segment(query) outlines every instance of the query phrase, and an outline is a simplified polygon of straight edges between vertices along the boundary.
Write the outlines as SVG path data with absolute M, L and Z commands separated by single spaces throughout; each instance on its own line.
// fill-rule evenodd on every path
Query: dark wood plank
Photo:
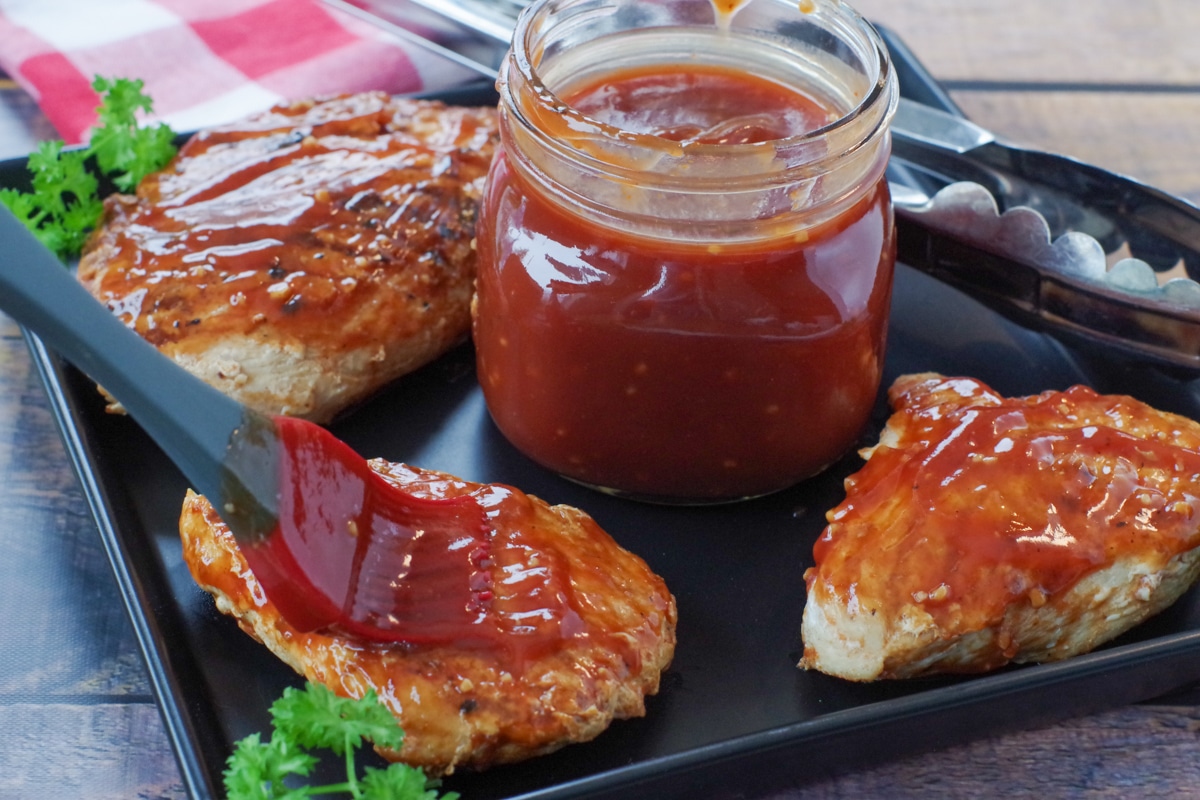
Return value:
M 0 708 L 0 797 L 34 800 L 38 798 L 78 798 L 82 800 L 130 800 L 140 798 L 159 800 L 183 800 L 186 796 L 155 705 L 145 703 L 81 705 L 65 704 L 38 705 L 18 704 Z
M 1200 49 L 1195 46 L 1195 34 L 1200 28 L 1200 4 L 1184 0 L 1146 0 L 1134 4 L 1125 0 L 1091 0 L 1071 3 L 1036 0 L 904 0 L 854 0 L 850 3 L 872 21 L 895 29 L 935 75 L 948 81 L 1113 83 L 1188 86 L 1200 86 Z
M 1029 92 L 956 91 L 951 94 L 971 119 L 1010 141 L 1027 146 L 1063 153 L 1132 177 L 1195 202 L 1200 202 L 1200 159 L 1196 158 L 1200 115 L 1200 90 L 1186 94 L 1143 92 Z
M 21 625 L 0 625 L 0 703 L 76 694 L 134 696 L 149 700 L 150 691 L 111 569 L 76 482 L 23 341 L 7 318 L 0 337 L 0 548 L 0 609 L 20 609 Z
M 157 798 L 183 798 L 180 776 L 112 572 L 68 461 L 24 342 L 12 321 L 0 314 L 0 604 L 7 620 L 0 628 L 0 797 Z
M 935 77 L 944 82 L 970 118 L 1014 143 L 1062 153 L 1117 171 L 1194 201 L 1200 201 L 1200 162 L 1195 157 L 1196 130 L 1200 130 L 1200 48 L 1195 48 L 1193 32 L 1200 29 L 1200 4 L 1163 0 L 1133 4 L 1112 0 L 1065 5 L 1027 0 L 999 3 L 977 0 L 953 4 L 945 0 L 911 0 L 902 4 L 883 0 L 859 0 L 853 4 L 869 18 L 896 31 Z
M 38 141 L 58 138 L 58 134 L 45 116 L 38 108 L 33 99 L 18 86 L 15 81 L 0 75 L 0 159 L 23 157 L 35 147 Z
M 1030 797 L 1043 798 L 1076 797 L 1125 799 L 1135 797 L 1194 797 L 1200 784 L 1200 762 L 1197 758 L 1200 709 L 1194 706 L 1134 706 L 1063 723 L 1055 726 L 980 741 L 936 753 L 911 758 L 776 795 L 771 800 L 825 800 L 829 798 L 871 798 L 919 795 L 924 800 L 978 796 Z

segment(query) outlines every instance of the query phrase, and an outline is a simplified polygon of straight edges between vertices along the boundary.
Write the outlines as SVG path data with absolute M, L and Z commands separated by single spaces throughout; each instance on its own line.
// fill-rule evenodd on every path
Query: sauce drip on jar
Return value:
M 481 384 L 495 424 L 518 449 L 556 473 L 603 490 L 650 501 L 700 503 L 739 500 L 786 488 L 834 463 L 854 442 L 874 406 L 881 375 L 895 246 L 890 199 L 884 174 L 887 156 L 886 109 L 858 147 L 838 152 L 839 142 L 824 138 L 854 107 L 768 74 L 723 62 L 665 57 L 661 62 L 596 67 L 585 73 L 552 63 L 549 74 L 567 76 L 551 89 L 522 72 L 528 66 L 515 56 L 501 80 L 502 147 L 490 171 L 477 238 L 480 262 L 474 330 Z M 877 99 L 886 108 L 890 94 L 882 88 Z

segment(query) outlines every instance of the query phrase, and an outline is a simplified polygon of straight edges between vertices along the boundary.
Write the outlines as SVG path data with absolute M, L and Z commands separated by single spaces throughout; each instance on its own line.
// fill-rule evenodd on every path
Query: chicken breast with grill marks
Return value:
M 475 273 L 474 230 L 477 205 L 497 139 L 495 109 L 458 107 L 371 93 L 284 104 L 235 124 L 202 132 L 185 144 L 170 165 L 142 181 L 135 195 L 114 195 L 107 200 L 105 218 L 86 246 L 78 271 L 81 282 L 127 324 L 185 368 L 245 404 L 269 414 L 287 414 L 324 423 L 398 377 L 425 364 L 467 337 Z
M 846 481 L 846 500 L 827 514 L 829 524 L 814 548 L 815 565 L 806 572 L 808 595 L 802 622 L 804 653 L 800 666 L 859 681 L 950 672 L 980 672 L 1007 664 L 1059 660 L 1091 650 L 1170 605 L 1197 580 L 1200 561 L 1200 424 L 1123 396 L 1102 396 L 1084 387 L 1007 400 L 976 380 L 926 374 L 901 377 L 889 390 L 894 412 L 875 446 L 864 451 L 866 466 Z
M 438 473 L 373 459 L 371 467 L 399 488 L 425 498 L 473 494 L 496 528 L 489 547 L 496 597 L 494 611 L 511 624 L 511 638 L 502 646 L 371 643 L 328 632 L 301 633 L 285 621 L 257 583 L 233 536 L 204 497 L 189 493 L 180 520 L 184 558 L 197 583 L 215 597 L 218 608 L 300 674 L 344 696 L 361 697 L 373 688 L 407 733 L 401 751 L 382 754 L 440 775 L 462 768 L 479 769 L 525 759 L 596 737 L 615 720 L 644 715 L 646 696 L 654 694 L 675 650 L 676 605 L 665 584 L 641 559 L 622 548 L 585 513 L 569 506 L 554 506 L 507 486 L 473 484 Z M 530 639 L 529 597 L 539 605 L 548 593 L 556 598 L 537 612 L 540 626 L 554 635 Z

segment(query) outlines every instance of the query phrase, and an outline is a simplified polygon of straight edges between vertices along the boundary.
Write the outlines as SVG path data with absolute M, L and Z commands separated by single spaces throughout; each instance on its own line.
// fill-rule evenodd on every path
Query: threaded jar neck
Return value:
M 889 150 L 888 126 L 897 102 L 897 88 L 887 51 L 876 31 L 853 10 L 841 2 L 796 3 L 792 0 L 747 0 L 726 16 L 707 0 L 538 0 L 520 16 L 499 83 L 506 146 L 521 171 L 548 192 L 594 216 L 665 218 L 699 224 L 749 220 L 762 222 L 797 213 L 835 213 L 883 171 Z M 583 113 L 566 102 L 578 89 L 616 72 L 664 67 L 737 70 L 803 93 L 828 112 L 825 123 L 784 138 L 733 145 L 680 141 L 611 124 Z

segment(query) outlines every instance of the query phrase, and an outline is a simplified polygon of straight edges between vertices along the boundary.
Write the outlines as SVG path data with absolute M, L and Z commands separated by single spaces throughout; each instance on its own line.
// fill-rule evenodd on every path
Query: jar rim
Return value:
M 896 80 L 887 47 L 877 30 L 855 10 L 839 0 L 821 3 L 813 8 L 832 9 L 845 29 L 860 37 L 860 51 L 870 56 L 862 66 L 874 69 L 874 80 L 852 106 L 824 125 L 783 138 L 745 143 L 681 142 L 651 133 L 628 131 L 573 109 L 544 80 L 532 55 L 543 56 L 545 35 L 551 29 L 539 30 L 535 23 L 580 0 L 534 0 L 519 14 L 509 55 L 501 66 L 498 88 L 524 129 L 539 138 L 542 144 L 552 149 L 571 152 L 573 158 L 589 160 L 610 171 L 635 173 L 645 179 L 645 172 L 637 167 L 624 171 L 627 156 L 614 162 L 576 149 L 577 143 L 542 134 L 531 114 L 511 95 L 514 76 L 549 110 L 571 118 L 570 127 L 574 133 L 608 138 L 662 156 L 683 159 L 741 158 L 750 162 L 786 152 L 791 165 L 780 176 L 780 182 L 789 182 L 809 174 L 820 174 L 826 162 L 850 155 L 889 124 L 898 103 Z M 792 0 L 757 0 L 782 4 L 795 9 Z M 714 29 L 720 14 L 714 5 Z M 764 174 L 758 173 L 753 179 L 760 182 Z M 764 172 L 779 172 L 778 165 Z M 745 6 L 753 0 L 743 0 L 738 6 Z

